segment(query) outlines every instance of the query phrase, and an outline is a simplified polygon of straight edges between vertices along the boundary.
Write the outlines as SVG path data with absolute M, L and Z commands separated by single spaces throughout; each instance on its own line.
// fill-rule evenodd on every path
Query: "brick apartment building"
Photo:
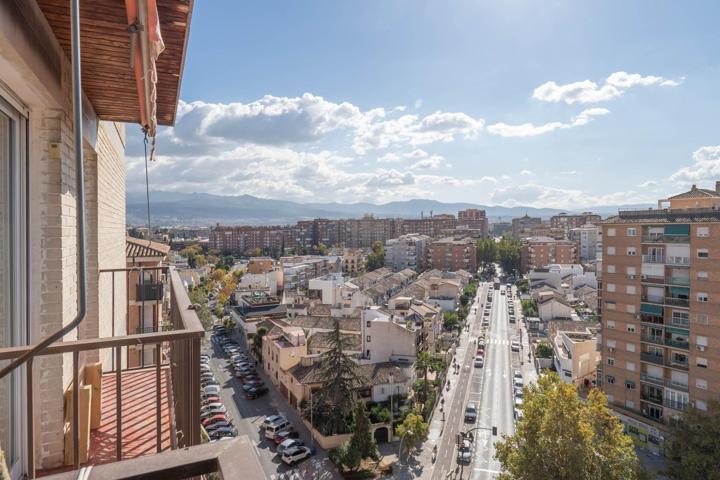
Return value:
M 548 237 L 532 237 L 524 240 L 521 246 L 521 271 L 524 273 L 537 268 L 542 268 L 552 264 L 574 264 L 579 263 L 579 251 L 577 242 L 566 240 L 558 240 Z
M 522 217 L 512 219 L 511 232 L 513 238 L 518 239 L 522 238 L 524 236 L 530 236 L 525 234 L 535 227 L 542 226 L 542 219 L 538 217 L 531 217 L 526 214 Z
M 566 213 L 561 213 L 550 218 L 550 227 L 563 229 L 568 232 L 571 229 L 579 227 L 586 224 L 598 224 L 602 219 L 600 215 L 594 214 L 591 212 L 584 212 L 580 214 L 570 215 Z
M 480 230 L 479 237 L 486 237 L 488 233 L 488 220 L 486 216 L 486 212 L 484 210 L 476 209 L 467 209 L 458 212 L 458 218 L 457 223 L 459 227 L 465 227 L 472 230 Z
M 598 377 L 609 400 L 636 440 L 644 446 L 659 451 L 665 425 L 692 405 L 704 411 L 708 401 L 720 395 L 720 274 L 720 183 L 713 190 L 697 188 L 659 202 L 658 210 L 624 211 L 602 222 L 603 236 L 603 283 L 602 360 Z
M 474 240 L 470 238 L 447 237 L 433 242 L 430 244 L 428 256 L 428 267 L 431 268 L 446 271 L 451 271 L 464 270 L 471 273 L 477 272 L 476 245 Z
M 322 244 L 328 247 L 344 246 L 351 248 L 367 248 L 377 241 L 384 243 L 390 239 L 409 234 L 427 235 L 432 238 L 440 238 L 447 232 L 455 231 L 459 224 L 454 215 L 440 214 L 417 219 L 387 218 L 376 218 L 370 215 L 357 219 L 319 219 L 300 221 L 293 225 L 257 226 L 225 226 L 217 225 L 210 230 L 208 245 L 210 249 L 218 249 L 226 253 L 247 254 L 256 249 L 277 252 L 297 247 L 308 248 Z M 483 212 L 468 214 L 470 219 L 464 222 L 481 226 L 487 233 L 487 220 L 480 216 Z

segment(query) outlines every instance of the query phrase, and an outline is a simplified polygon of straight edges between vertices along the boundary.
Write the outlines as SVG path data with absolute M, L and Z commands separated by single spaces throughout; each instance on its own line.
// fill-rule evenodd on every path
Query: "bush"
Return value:
M 552 358 L 553 354 L 553 350 L 551 346 L 545 343 L 538 343 L 535 349 L 535 356 L 538 358 Z
M 370 409 L 370 419 L 372 423 L 379 423 L 381 422 L 386 423 L 390 421 L 391 417 L 391 413 L 389 409 L 384 407 L 381 405 L 376 405 Z

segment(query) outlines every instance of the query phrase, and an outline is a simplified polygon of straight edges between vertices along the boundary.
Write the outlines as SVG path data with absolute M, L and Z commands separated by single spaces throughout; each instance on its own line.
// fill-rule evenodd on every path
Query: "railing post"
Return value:
M 73 461 L 74 469 L 79 469 L 80 465 L 80 450 L 79 411 L 79 351 L 73 351 L 73 380 L 72 403 L 72 414 L 73 450 Z
M 35 468 L 34 433 L 34 417 L 33 394 L 33 356 L 27 361 L 26 368 L 26 374 L 27 392 L 26 403 L 27 425 L 27 467 L 28 477 L 33 480 L 36 476 Z
M 161 406 L 162 402 L 161 391 L 161 383 L 162 381 L 160 361 L 161 357 L 160 351 L 162 343 L 157 343 L 155 346 L 154 358 L 156 366 L 156 448 L 158 453 L 162 451 L 162 410 Z
M 116 399 L 116 460 L 119 461 L 122 459 L 122 407 L 121 390 L 122 380 L 121 376 L 122 370 L 122 348 L 117 348 L 115 352 L 115 358 L 116 368 L 115 372 L 116 378 L 116 393 L 115 391 Z

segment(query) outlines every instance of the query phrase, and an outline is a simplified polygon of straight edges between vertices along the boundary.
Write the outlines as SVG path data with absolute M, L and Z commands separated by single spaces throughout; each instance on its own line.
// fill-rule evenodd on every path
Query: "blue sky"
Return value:
M 159 158 L 150 174 L 157 189 L 252 195 L 303 201 L 380 202 L 420 197 L 448 201 L 569 208 L 606 204 L 648 203 L 697 183 L 708 187 L 720 178 L 720 140 L 718 134 L 720 59 L 719 2 L 602 1 L 421 1 L 417 0 L 351 1 L 199 1 L 195 3 L 177 125 L 161 131 L 158 141 Z M 138 143 L 132 137 L 128 153 L 129 185 L 143 185 Z

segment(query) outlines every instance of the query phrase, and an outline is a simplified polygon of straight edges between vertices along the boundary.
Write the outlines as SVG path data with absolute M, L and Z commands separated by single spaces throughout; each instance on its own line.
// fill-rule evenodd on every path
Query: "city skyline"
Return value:
M 593 7 L 559 4 L 538 6 L 463 3 L 454 9 L 398 1 L 379 10 L 321 3 L 280 9 L 215 3 L 198 5 L 175 127 L 160 129 L 157 163 L 150 164 L 150 181 L 167 180 L 163 189 L 229 195 L 243 194 L 300 201 L 383 202 L 416 198 L 495 205 L 564 208 L 653 202 L 665 192 L 682 191 L 692 183 L 709 186 L 720 169 L 720 151 L 710 125 L 718 105 L 712 94 L 718 67 L 709 59 L 718 34 L 710 28 L 712 5 L 659 5 L 648 14 L 649 3 L 628 5 L 613 2 Z M 144 189 L 144 168 L 140 134 L 128 130 L 128 191 Z M 217 43 L 246 45 L 254 48 L 215 49 Z M 229 28 L 239 18 L 239 28 Z M 476 44 L 479 48 L 456 48 Z

